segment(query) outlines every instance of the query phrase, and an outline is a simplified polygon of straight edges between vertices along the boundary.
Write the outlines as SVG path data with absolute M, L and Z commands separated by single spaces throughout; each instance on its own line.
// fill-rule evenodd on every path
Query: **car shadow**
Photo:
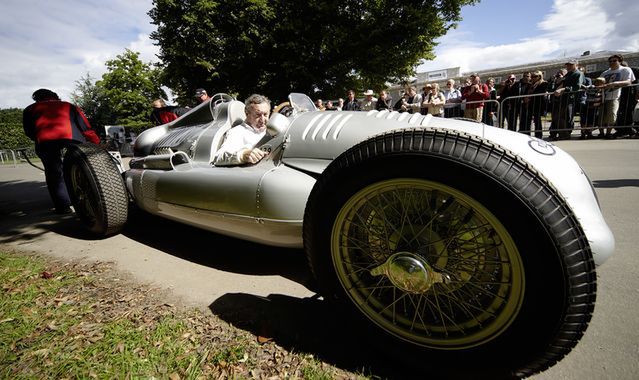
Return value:
M 378 330 L 364 321 L 355 322 L 345 316 L 345 312 L 318 297 L 301 298 L 279 294 L 271 294 L 265 297 L 242 293 L 227 293 L 208 306 L 211 312 L 232 325 L 247 331 L 268 344 L 272 342 L 284 348 L 289 352 L 308 353 L 323 362 L 353 373 L 376 379 L 410 379 L 414 378 L 453 379 L 481 379 L 476 363 L 472 365 L 464 361 L 439 358 L 424 353 L 417 356 L 404 351 L 383 338 L 378 337 L 372 329 Z M 489 364 L 494 373 L 489 377 L 491 380 L 513 378 L 497 363 L 493 362 Z
M 242 293 L 228 293 L 218 299 L 209 306 L 212 313 L 229 323 L 248 332 L 266 341 L 275 343 L 291 352 L 310 353 L 317 359 L 347 371 L 375 378 L 396 379 L 412 378 L 416 375 L 415 368 L 408 369 L 404 366 L 398 366 L 396 362 L 373 349 L 370 339 L 344 321 L 343 311 L 333 309 L 329 303 L 317 298 L 300 298 L 279 294 L 272 294 L 266 297 Z
M 612 179 L 608 180 L 594 180 L 592 185 L 596 188 L 608 188 L 631 187 L 639 187 L 639 179 Z
M 1 181 L 0 186 L 0 243 L 22 243 L 32 241 L 51 231 L 63 235 L 85 240 L 94 239 L 79 226 L 73 214 L 67 215 L 58 215 L 54 213 L 45 183 L 40 181 Z
M 156 216 L 139 210 L 135 210 L 129 214 L 129 220 L 121 233 L 130 239 L 184 260 L 227 272 L 257 276 L 278 275 L 296 282 L 313 291 L 312 275 L 308 267 L 304 250 L 268 246 L 226 236 Z

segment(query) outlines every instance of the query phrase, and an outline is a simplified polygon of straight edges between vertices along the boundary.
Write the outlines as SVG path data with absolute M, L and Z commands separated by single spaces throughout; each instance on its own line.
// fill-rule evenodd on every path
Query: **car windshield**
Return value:
M 292 113 L 296 114 L 313 111 L 317 110 L 313 102 L 307 95 L 300 93 L 289 93 L 289 99 L 290 103 L 293 108 L 294 112 Z

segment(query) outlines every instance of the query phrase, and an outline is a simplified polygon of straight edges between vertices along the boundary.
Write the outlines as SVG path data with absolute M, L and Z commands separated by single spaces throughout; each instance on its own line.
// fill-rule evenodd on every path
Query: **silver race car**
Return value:
M 294 93 L 279 113 L 273 113 L 267 126 L 271 138 L 260 147 L 270 152 L 267 158 L 251 166 L 217 167 L 211 163 L 228 130 L 244 120 L 244 104 L 222 93 L 171 123 L 145 130 L 135 141 L 134 156 L 127 170 L 105 151 L 93 145 L 80 145 L 68 150 L 65 159 L 65 178 L 78 216 L 85 226 L 100 237 L 116 234 L 124 227 L 131 204 L 147 212 L 201 228 L 272 246 L 304 248 L 322 296 L 345 312 L 355 326 L 364 326 L 370 339 L 384 349 L 432 363 L 453 361 L 473 368 L 473 374 L 491 376 L 498 366 L 514 376 L 526 376 L 544 370 L 565 356 L 583 336 L 593 313 L 596 295 L 596 266 L 606 260 L 614 251 L 614 238 L 601 213 L 593 186 L 578 164 L 560 148 L 533 137 L 468 121 L 386 111 L 352 112 L 319 112 L 306 95 Z

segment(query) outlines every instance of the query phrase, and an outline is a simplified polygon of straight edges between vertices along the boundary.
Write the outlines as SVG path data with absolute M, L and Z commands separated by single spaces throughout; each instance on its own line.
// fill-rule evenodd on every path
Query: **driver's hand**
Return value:
M 258 148 L 253 148 L 255 149 L 246 149 L 241 153 L 242 162 L 247 163 L 254 164 L 258 162 L 266 156 L 268 155 L 268 152 L 266 152 Z

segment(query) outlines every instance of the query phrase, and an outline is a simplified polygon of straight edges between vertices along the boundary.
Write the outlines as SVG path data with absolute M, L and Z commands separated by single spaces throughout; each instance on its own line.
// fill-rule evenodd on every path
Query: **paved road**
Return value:
M 350 370 L 358 360 L 350 362 L 343 357 L 353 357 L 358 348 L 345 344 L 344 331 L 329 329 L 327 319 L 339 317 L 325 315 L 320 302 L 314 299 L 303 252 L 261 246 L 202 231 L 148 215 L 136 215 L 122 234 L 107 239 L 96 241 L 77 229 L 77 224 L 72 216 L 54 216 L 47 209 L 49 205 L 43 173 L 25 164 L 16 167 L 0 166 L 0 245 L 25 251 L 48 254 L 59 257 L 114 261 L 121 269 L 128 271 L 141 281 L 172 289 L 175 294 L 190 304 L 209 309 L 230 322 L 239 325 L 256 316 L 277 322 L 272 327 L 288 334 L 276 342 L 284 346 L 313 353 L 324 360 Z M 556 143 L 572 154 L 594 182 L 605 216 L 616 237 L 617 247 L 615 255 L 598 269 L 598 299 L 591 325 L 576 349 L 559 363 L 533 379 L 639 379 L 639 249 L 639 230 L 636 223 L 639 217 L 639 140 L 594 141 L 564 141 Z M 348 354 L 336 351 L 335 338 Z

